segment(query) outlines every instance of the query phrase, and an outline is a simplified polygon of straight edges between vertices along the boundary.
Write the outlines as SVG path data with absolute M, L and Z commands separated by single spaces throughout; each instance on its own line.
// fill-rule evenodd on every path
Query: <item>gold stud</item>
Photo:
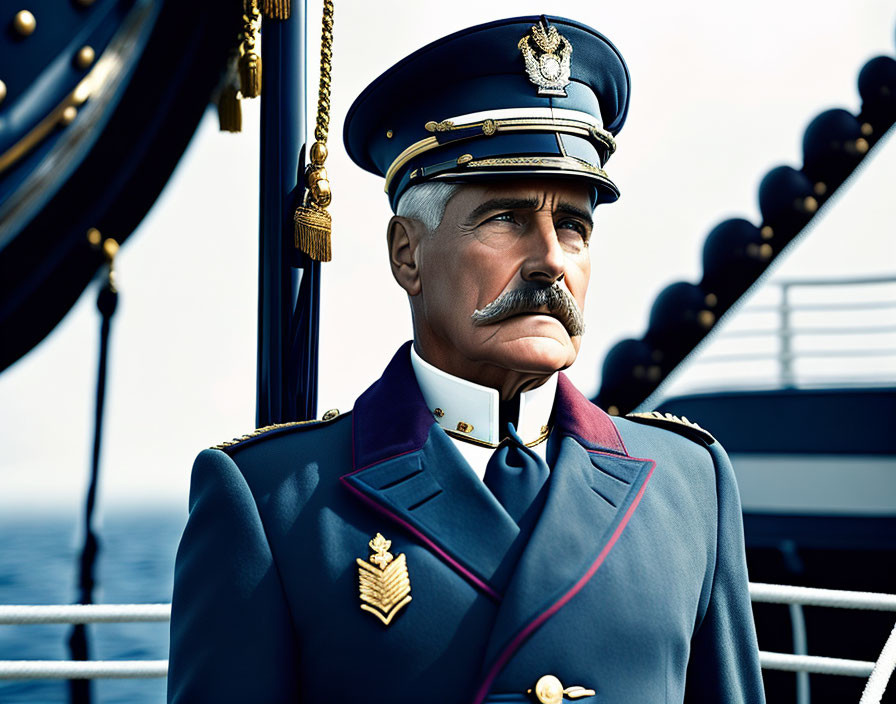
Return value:
M 865 137 L 869 136 L 873 134 L 873 126 L 869 123 L 866 122 L 861 125 L 861 132 Z
M 708 310 L 701 310 L 698 314 L 698 321 L 701 326 L 705 329 L 711 328 L 714 324 L 716 319 L 714 314 Z
M 102 236 L 100 232 L 97 228 L 90 228 L 87 232 L 87 239 L 90 244 L 95 247 L 99 246 L 102 240 Z
M 322 419 L 324 421 L 328 421 L 333 419 L 339 416 L 339 410 L 335 408 L 327 411 L 323 414 Z
M 710 307 L 715 307 L 718 302 L 717 296 L 713 293 L 708 293 L 705 297 L 705 304 Z
M 473 431 L 474 427 L 473 425 L 462 421 L 459 421 L 457 425 L 457 431 L 465 433 L 469 433 Z
M 458 166 L 471 162 L 473 160 L 473 156 L 470 154 L 463 154 L 457 158 L 456 162 Z
M 390 129 L 386 131 L 386 136 L 388 139 L 392 139 L 394 135 L 392 130 Z
M 545 425 L 541 426 L 540 434 L 542 435 L 546 435 L 549 431 L 549 427 L 548 425 Z
M 5 83 L 1 80 L 0 81 L 0 102 L 2 102 L 5 98 L 7 94 L 7 87 Z
M 804 210 L 810 214 L 816 212 L 818 208 L 818 202 L 813 196 L 809 196 L 804 199 L 803 204 Z
M 73 106 L 70 105 L 65 108 L 62 113 L 59 120 L 59 124 L 66 126 L 70 124 L 74 121 L 77 116 L 77 109 Z
M 608 414 L 612 416 L 619 416 L 620 412 L 618 407 L 614 405 L 610 405 L 607 410 Z
M 762 238 L 766 240 L 772 239 L 774 234 L 773 230 L 771 226 L 766 225 L 761 228 L 760 233 Z
M 861 154 L 865 154 L 869 149 L 869 143 L 863 138 L 858 138 L 855 143 L 856 150 Z
M 655 365 L 649 367 L 647 372 L 647 376 L 649 381 L 654 382 L 659 381 L 662 375 L 661 368 Z
M 444 413 L 443 409 L 436 407 L 433 412 L 436 417 L 440 418 L 444 417 L 445 413 Z
M 85 45 L 77 52 L 75 59 L 76 66 L 80 69 L 86 69 L 92 65 L 95 59 L 95 51 L 91 46 Z
M 107 238 L 103 240 L 102 246 L 104 254 L 109 261 L 113 260 L 119 249 L 119 244 L 114 238 Z
M 823 196 L 827 190 L 827 186 L 823 181 L 815 183 L 813 188 L 814 192 L 817 196 Z
M 759 257 L 764 260 L 769 260 L 772 256 L 773 250 L 770 244 L 766 243 L 760 246 L 759 251 Z
M 21 10 L 15 16 L 13 22 L 13 30 L 24 38 L 32 34 L 36 28 L 36 20 L 33 14 L 27 10 Z

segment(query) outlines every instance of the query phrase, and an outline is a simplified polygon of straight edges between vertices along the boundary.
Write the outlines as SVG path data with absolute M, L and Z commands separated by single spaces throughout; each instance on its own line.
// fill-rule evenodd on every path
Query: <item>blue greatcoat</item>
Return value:
M 380 379 L 359 398 L 353 411 L 331 421 L 276 429 L 225 449 L 203 451 L 194 465 L 188 522 L 177 556 L 171 630 L 169 702 L 371 702 L 447 704 L 533 701 L 526 693 L 545 673 L 597 692 L 586 704 L 763 702 L 763 693 L 748 592 L 739 500 L 729 461 L 718 444 L 705 445 L 664 429 L 608 416 L 580 395 L 561 374 L 547 456 L 552 470 L 540 516 L 527 535 L 521 532 L 434 421 L 418 390 L 406 346 L 398 352 Z M 378 531 L 392 542 L 391 553 L 406 555 L 412 599 L 387 627 L 360 607 L 356 558 L 370 559 L 369 541 Z

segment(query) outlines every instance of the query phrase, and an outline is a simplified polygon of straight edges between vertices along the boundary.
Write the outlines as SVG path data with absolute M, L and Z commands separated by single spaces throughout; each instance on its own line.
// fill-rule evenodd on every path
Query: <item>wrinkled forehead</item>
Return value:
M 508 209 L 513 208 L 539 210 L 555 210 L 564 206 L 570 206 L 584 212 L 591 213 L 594 209 L 593 190 L 588 183 L 573 179 L 525 179 L 523 180 L 501 180 L 490 182 L 457 184 L 458 188 L 448 203 L 447 209 L 460 214 L 466 210 L 474 210 L 492 202 L 500 209 L 502 203 Z

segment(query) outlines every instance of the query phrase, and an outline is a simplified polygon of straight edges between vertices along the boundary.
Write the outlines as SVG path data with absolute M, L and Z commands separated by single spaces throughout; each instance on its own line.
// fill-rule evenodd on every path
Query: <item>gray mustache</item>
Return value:
M 496 323 L 522 313 L 539 313 L 546 310 L 559 319 L 571 337 L 583 335 L 585 326 L 583 316 L 572 296 L 557 283 L 547 287 L 527 287 L 506 292 L 480 310 L 476 309 L 471 317 L 475 325 L 482 326 Z

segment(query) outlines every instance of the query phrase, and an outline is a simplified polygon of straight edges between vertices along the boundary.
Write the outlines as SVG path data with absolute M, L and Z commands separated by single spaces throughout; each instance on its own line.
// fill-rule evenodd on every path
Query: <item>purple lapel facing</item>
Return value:
M 555 423 L 548 454 L 552 462 L 552 471 L 544 508 L 511 578 L 499 610 L 486 652 L 481 681 L 473 702 L 479 704 L 487 696 L 496 677 L 528 639 L 585 587 L 602 566 L 628 525 L 643 496 L 655 465 L 654 461 L 629 456 L 612 420 L 577 391 L 561 373 L 555 407 Z
M 353 416 L 362 422 L 353 421 L 353 462 L 355 471 L 397 456 L 421 449 L 426 441 L 434 421 L 426 406 L 409 361 L 409 352 L 412 342 L 407 342 L 397 351 L 379 379 L 358 398 L 354 407 Z
M 424 401 L 410 363 L 408 342 L 397 352 L 379 380 L 357 400 L 353 413 L 353 470 L 341 478 L 342 484 L 368 506 L 400 525 L 473 585 L 498 602 L 513 567 L 508 557 L 520 530 L 465 461 L 446 434 L 438 427 Z M 489 540 L 481 540 L 481 526 L 489 526 Z
M 567 436 L 575 438 L 589 450 L 603 451 L 628 456 L 626 449 L 615 425 L 607 414 L 587 399 L 575 388 L 566 375 L 561 372 L 559 376 L 555 412 L 554 433 L 562 437 Z

